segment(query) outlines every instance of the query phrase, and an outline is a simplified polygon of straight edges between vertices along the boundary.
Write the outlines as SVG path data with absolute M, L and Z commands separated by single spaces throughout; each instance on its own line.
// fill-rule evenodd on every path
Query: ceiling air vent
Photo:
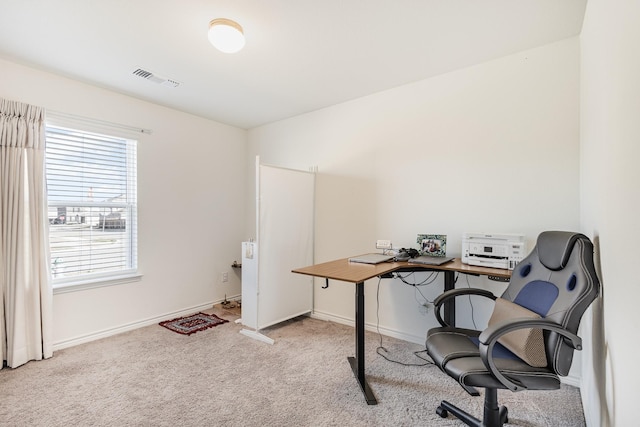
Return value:
M 135 75 L 155 83 L 165 86 L 172 87 L 176 87 L 180 85 L 178 81 L 166 78 L 158 75 L 150 71 L 139 68 L 132 72 Z

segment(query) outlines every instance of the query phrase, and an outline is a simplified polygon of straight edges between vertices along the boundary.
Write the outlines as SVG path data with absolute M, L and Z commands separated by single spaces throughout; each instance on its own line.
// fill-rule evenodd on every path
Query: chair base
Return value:
M 498 406 L 497 397 L 497 389 L 486 389 L 485 393 L 484 410 L 483 420 L 476 418 L 467 412 L 446 401 L 442 401 L 436 412 L 441 418 L 446 418 L 450 412 L 454 416 L 469 426 L 476 427 L 501 427 L 508 422 L 508 409 L 504 406 Z

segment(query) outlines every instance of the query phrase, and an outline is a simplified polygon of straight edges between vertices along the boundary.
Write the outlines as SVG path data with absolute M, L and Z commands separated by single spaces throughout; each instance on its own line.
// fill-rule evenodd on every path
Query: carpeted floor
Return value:
M 385 360 L 375 353 L 380 340 L 377 334 L 367 332 L 366 354 L 367 376 L 379 403 L 376 407 L 367 405 L 346 359 L 354 354 L 354 330 L 346 326 L 303 317 L 261 331 L 276 341 L 272 346 L 238 334 L 241 328 L 229 311 L 208 310 L 231 322 L 189 336 L 177 334 L 158 325 L 151 326 L 56 352 L 53 358 L 42 362 L 31 362 L 17 369 L 0 370 L 0 426 L 450 426 L 463 424 L 453 418 L 443 419 L 435 414 L 435 408 L 443 398 L 459 404 L 472 413 L 481 414 L 483 397 L 471 397 L 435 367 L 402 366 Z M 579 390 L 568 386 L 553 392 L 499 392 L 499 400 L 509 407 L 510 426 L 584 426 Z M 389 356 L 407 362 L 419 362 L 413 354 L 420 346 L 385 337 L 383 343 Z

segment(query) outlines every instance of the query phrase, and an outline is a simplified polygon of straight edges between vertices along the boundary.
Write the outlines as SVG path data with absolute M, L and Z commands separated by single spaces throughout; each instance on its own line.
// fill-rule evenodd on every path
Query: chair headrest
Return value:
M 559 270 L 565 267 L 570 257 L 574 245 L 578 239 L 587 237 L 579 233 L 560 231 L 545 231 L 538 236 L 537 245 L 537 250 L 540 261 L 544 266 L 551 270 Z

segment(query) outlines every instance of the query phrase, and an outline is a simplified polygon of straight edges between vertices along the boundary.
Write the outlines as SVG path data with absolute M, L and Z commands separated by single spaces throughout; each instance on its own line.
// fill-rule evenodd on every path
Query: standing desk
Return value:
M 338 280 L 355 284 L 355 328 L 356 332 L 355 357 L 347 357 L 351 367 L 365 397 L 367 404 L 376 405 L 377 401 L 367 382 L 365 375 L 365 360 L 364 353 L 365 327 L 364 282 L 369 279 L 397 272 L 444 271 L 444 292 L 455 287 L 455 272 L 474 275 L 483 275 L 503 279 L 509 279 L 511 275 L 510 270 L 474 266 L 463 264 L 459 258 L 439 266 L 430 265 L 414 264 L 407 262 L 385 262 L 375 265 L 351 262 L 346 258 L 337 260 L 292 270 L 292 272 L 328 279 Z M 455 325 L 455 300 L 446 301 L 444 308 L 444 321 L 450 325 Z

